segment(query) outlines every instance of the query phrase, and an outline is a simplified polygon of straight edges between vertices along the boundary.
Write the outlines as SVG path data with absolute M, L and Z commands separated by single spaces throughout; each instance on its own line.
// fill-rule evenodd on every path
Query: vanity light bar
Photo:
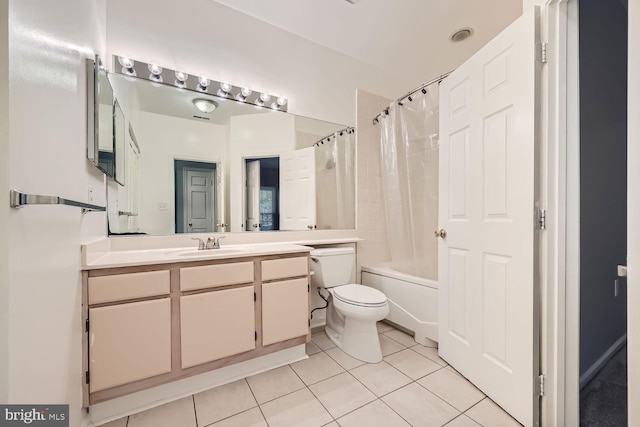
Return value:
M 156 84 L 161 84 L 194 91 L 239 102 L 284 112 L 288 111 L 288 99 L 264 92 L 254 91 L 246 87 L 235 86 L 227 82 L 222 82 L 211 80 L 206 76 L 193 75 L 183 71 L 165 68 L 154 62 L 147 63 L 122 56 L 113 55 L 113 68 L 116 73 L 131 76 L 150 81 Z M 267 102 L 274 99 L 276 102 Z

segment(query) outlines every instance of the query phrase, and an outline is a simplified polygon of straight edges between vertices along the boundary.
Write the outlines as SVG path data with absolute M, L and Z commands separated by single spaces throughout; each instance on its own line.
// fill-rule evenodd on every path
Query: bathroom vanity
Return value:
M 189 249 L 121 251 L 107 254 L 85 265 L 83 273 L 83 319 L 85 326 L 83 353 L 86 377 L 83 398 L 86 407 L 118 397 L 206 372 L 303 344 L 310 339 L 309 304 L 309 247 L 291 244 L 267 244 L 227 246 L 219 249 L 201 251 Z

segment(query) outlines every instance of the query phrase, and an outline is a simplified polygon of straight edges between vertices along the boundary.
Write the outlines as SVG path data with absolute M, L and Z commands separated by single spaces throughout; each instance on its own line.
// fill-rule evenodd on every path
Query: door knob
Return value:
M 436 238 L 441 237 L 439 238 L 445 239 L 447 235 L 447 233 L 445 229 L 439 229 L 441 230 L 436 230 L 434 233 L 434 235 Z
M 252 224 L 253 228 L 258 228 L 259 224 L 253 224 L 253 226 Z
M 192 222 L 189 222 L 188 225 L 190 227 L 192 227 L 193 223 L 192 225 Z

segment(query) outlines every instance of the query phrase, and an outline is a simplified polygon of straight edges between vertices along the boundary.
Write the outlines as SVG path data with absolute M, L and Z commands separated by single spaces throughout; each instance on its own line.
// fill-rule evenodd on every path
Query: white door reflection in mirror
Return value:
M 281 191 L 281 230 L 311 230 L 316 228 L 316 197 L 315 148 L 311 147 L 290 152 L 282 156 L 282 163 L 280 183 Z
M 246 231 L 260 231 L 260 160 L 247 161 L 246 168 L 246 204 L 247 208 L 246 217 Z

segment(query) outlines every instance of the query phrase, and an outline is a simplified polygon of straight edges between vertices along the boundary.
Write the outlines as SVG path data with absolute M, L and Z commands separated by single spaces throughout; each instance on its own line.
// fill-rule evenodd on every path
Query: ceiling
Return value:
M 313 42 L 354 58 L 412 81 L 419 75 L 423 81 L 456 67 L 522 14 L 522 0 L 359 0 L 354 4 L 341 0 L 212 0 L 292 33 Z M 466 41 L 455 43 L 449 42 L 449 37 L 455 30 L 471 26 L 474 30 L 473 36 Z

